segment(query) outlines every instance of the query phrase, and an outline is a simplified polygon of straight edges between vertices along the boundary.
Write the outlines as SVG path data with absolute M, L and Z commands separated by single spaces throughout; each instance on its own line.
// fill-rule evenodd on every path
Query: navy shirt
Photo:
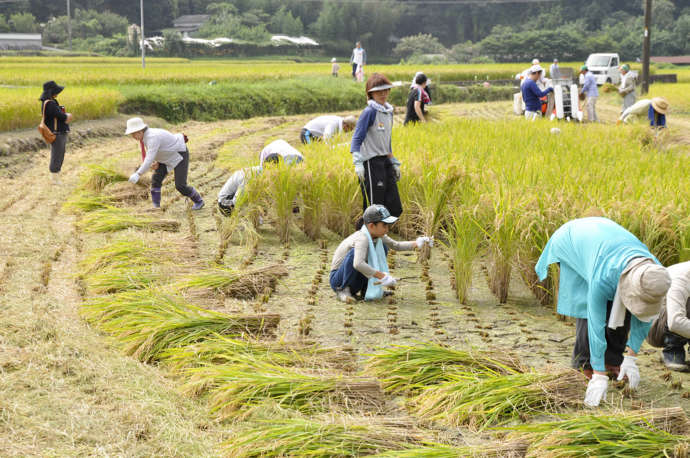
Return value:
M 536 112 L 541 111 L 541 102 L 539 99 L 544 96 L 553 91 L 553 88 L 548 88 L 544 91 L 541 91 L 538 87 L 535 81 L 530 78 L 528 78 L 522 86 L 521 90 L 524 103 L 526 107 L 526 111 Z

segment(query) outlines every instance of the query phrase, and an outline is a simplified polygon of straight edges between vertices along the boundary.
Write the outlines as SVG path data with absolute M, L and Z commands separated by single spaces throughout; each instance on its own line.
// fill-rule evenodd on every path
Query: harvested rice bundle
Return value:
M 220 335 L 216 335 L 206 340 L 186 347 L 168 349 L 161 356 L 174 370 L 179 371 L 206 364 L 220 365 L 224 364 L 241 363 L 249 361 L 260 361 L 283 366 L 292 366 L 322 368 L 352 369 L 355 365 L 354 354 L 346 349 L 340 348 L 324 348 L 315 343 L 291 342 L 264 342 L 247 339 L 238 339 Z
M 83 192 L 79 192 L 74 194 L 64 203 L 63 208 L 75 213 L 84 213 L 102 209 L 114 208 L 112 205 L 113 201 L 109 198 L 105 196 Z
M 378 452 L 390 450 L 400 450 L 418 443 L 423 439 L 411 424 L 391 423 L 370 418 L 357 419 L 353 418 L 322 421 L 292 418 L 260 423 L 255 427 L 242 431 L 231 440 L 224 444 L 228 456 L 245 458 L 260 457 L 280 457 L 289 456 L 312 457 L 334 456 L 341 457 L 356 457 L 374 454 Z
M 524 372 L 525 368 L 521 363 L 518 357 L 505 351 L 494 350 L 488 351 L 471 348 L 467 350 L 459 350 L 433 343 L 419 343 L 414 345 L 397 345 L 383 349 L 369 358 L 366 370 L 381 379 L 385 390 L 394 393 L 399 393 L 415 391 L 421 389 L 425 386 L 439 384 L 450 380 L 454 374 L 461 373 L 490 374 L 512 374 Z
M 412 402 L 412 409 L 424 420 L 455 426 L 466 425 L 475 430 L 481 430 L 491 425 L 500 425 L 516 419 L 524 420 L 530 415 L 553 411 L 563 406 L 580 404 L 585 386 L 585 377 L 577 371 L 566 369 L 546 373 L 531 372 L 506 375 L 499 374 L 478 376 L 471 373 L 451 375 L 449 382 L 423 390 Z
M 510 442 L 505 444 L 490 445 L 454 447 L 442 445 L 430 445 L 423 447 L 400 450 L 396 450 L 372 455 L 372 458 L 462 458 L 466 457 L 479 458 L 523 458 L 527 449 L 527 444 L 523 442 Z
M 111 232 L 123 230 L 129 228 L 135 228 L 156 231 L 158 230 L 176 232 L 179 230 L 180 224 L 178 220 L 168 220 L 153 218 L 147 215 L 139 215 L 130 213 L 126 210 L 115 208 L 108 208 L 91 212 L 80 221 L 79 226 L 87 232 Z
M 288 275 L 287 269 L 281 265 L 272 265 L 265 267 L 242 272 L 226 269 L 213 269 L 191 277 L 177 285 L 178 290 L 192 290 L 192 294 L 200 296 L 217 293 L 222 295 L 239 299 L 251 299 L 261 294 L 268 288 L 274 291 L 278 278 Z
M 119 181 L 106 185 L 103 191 L 110 201 L 115 202 L 119 202 L 131 204 L 149 199 L 150 192 L 148 188 L 143 186 L 133 186 L 132 183 Z
M 90 322 L 96 325 L 103 331 L 112 335 L 123 344 L 125 352 L 144 362 L 156 361 L 162 352 L 169 348 L 186 346 L 217 334 L 240 336 L 244 334 L 256 335 L 273 332 L 279 323 L 280 315 L 231 316 L 197 307 L 176 297 L 155 294 L 148 290 L 142 290 L 100 297 L 89 300 L 82 306 L 82 315 Z
M 139 239 L 125 238 L 91 250 L 84 260 L 80 262 L 84 274 L 102 269 L 108 266 L 117 267 L 148 265 L 162 261 L 171 261 L 182 258 L 191 259 L 196 255 L 196 251 L 187 243 L 175 243 L 167 242 L 158 246 L 152 246 Z
M 85 171 L 81 175 L 81 188 L 90 191 L 97 193 L 101 192 L 108 184 L 116 182 L 124 182 L 128 180 L 127 176 L 111 167 L 99 164 L 88 164 Z
M 91 294 L 110 294 L 124 291 L 144 289 L 151 287 L 154 282 L 162 280 L 163 276 L 157 267 L 149 265 L 145 266 L 121 266 L 99 271 L 85 277 L 85 285 Z
M 222 418 L 246 418 L 267 401 L 272 401 L 282 408 L 289 408 L 307 414 L 330 411 L 334 405 L 358 409 L 380 409 L 383 405 L 383 394 L 377 381 L 369 379 L 349 378 L 328 374 L 310 374 L 260 361 L 246 361 L 245 363 L 224 365 L 205 364 L 201 367 L 189 369 L 188 374 L 191 380 L 184 386 L 191 393 L 211 392 L 211 409 Z
M 690 438 L 686 435 L 688 431 L 688 420 L 681 407 L 667 409 L 659 409 L 635 414 L 623 413 L 611 415 L 580 415 L 553 422 L 516 426 L 514 435 L 531 442 L 526 455 L 530 457 L 619 457 L 626 456 L 649 457 L 687 457 L 690 449 Z

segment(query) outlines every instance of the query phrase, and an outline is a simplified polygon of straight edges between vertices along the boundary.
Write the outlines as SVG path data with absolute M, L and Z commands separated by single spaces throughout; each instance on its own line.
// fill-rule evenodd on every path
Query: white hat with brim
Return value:
M 534 65 L 529 69 L 528 73 L 531 74 L 537 73 L 539 72 L 543 72 L 543 68 L 539 65 Z
M 127 127 L 124 135 L 129 135 L 136 132 L 140 131 L 148 127 L 141 118 L 137 117 L 128 119 L 127 123 Z
M 622 302 L 626 309 L 642 322 L 650 322 L 657 316 L 664 303 L 667 292 L 671 285 L 671 279 L 667 269 L 648 258 L 639 258 L 630 262 L 619 279 L 618 290 Z
M 394 87 L 392 84 L 384 84 L 382 85 L 376 86 L 368 90 L 367 92 L 374 92 L 386 90 L 390 89 Z

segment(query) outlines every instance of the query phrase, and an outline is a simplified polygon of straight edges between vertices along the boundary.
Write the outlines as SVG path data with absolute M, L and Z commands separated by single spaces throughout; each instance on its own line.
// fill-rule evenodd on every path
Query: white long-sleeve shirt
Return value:
M 265 160 L 269 155 L 276 154 L 282 157 L 283 161 L 287 164 L 297 163 L 302 161 L 304 157 L 299 151 L 284 140 L 280 139 L 272 142 L 263 149 L 260 154 L 260 165 L 263 166 Z
M 262 172 L 262 166 L 256 166 L 251 168 L 236 170 L 228 179 L 220 191 L 218 197 L 218 202 L 226 206 L 235 206 L 237 199 L 241 195 L 248 180 Z
M 323 115 L 325 116 L 320 116 L 309 121 L 304 127 L 306 129 L 315 137 L 319 137 L 326 140 L 343 131 L 343 117 L 332 115 Z
M 666 296 L 667 318 L 667 324 L 670 331 L 683 337 L 690 338 L 690 319 L 688 318 L 687 309 L 690 304 L 690 261 L 685 262 L 673 265 L 667 268 L 669 274 L 672 282 Z
M 166 165 L 168 172 L 171 172 L 182 160 L 181 152 L 185 152 L 187 148 L 182 134 L 173 134 L 163 129 L 153 128 L 147 128 L 144 134 L 143 141 L 146 147 L 146 154 L 144 162 L 136 172 L 140 175 L 144 175 L 155 161 Z

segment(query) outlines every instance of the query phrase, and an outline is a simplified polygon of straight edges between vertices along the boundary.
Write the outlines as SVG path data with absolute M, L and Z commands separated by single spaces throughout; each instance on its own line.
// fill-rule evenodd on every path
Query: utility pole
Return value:
M 146 65 L 145 57 L 144 26 L 144 5 L 143 0 L 140 0 L 140 4 L 141 24 L 141 46 L 142 64 L 142 68 L 145 69 Z
M 72 34 L 71 15 L 70 0 L 67 0 L 67 21 L 68 34 L 69 46 L 69 50 L 72 51 Z
M 652 9 L 652 0 L 645 0 L 644 25 L 643 57 L 643 73 L 642 77 L 643 81 L 641 93 L 643 94 L 647 94 L 649 89 L 650 77 L 649 67 L 650 65 L 650 51 L 651 31 Z

